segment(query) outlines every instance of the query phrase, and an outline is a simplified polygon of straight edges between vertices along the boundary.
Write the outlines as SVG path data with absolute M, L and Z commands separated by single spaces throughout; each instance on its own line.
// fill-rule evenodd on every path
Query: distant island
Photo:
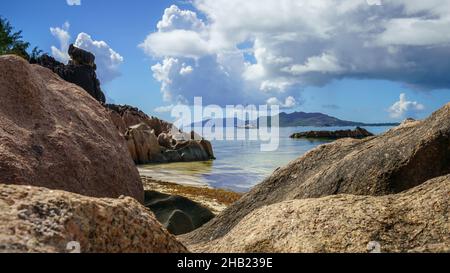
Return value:
M 310 113 L 300 112 L 288 113 L 282 112 L 279 116 L 279 126 L 282 127 L 354 127 L 397 126 L 401 123 L 366 123 L 342 120 L 322 113 Z M 221 120 L 217 119 L 207 119 L 201 122 L 192 123 L 190 127 L 204 127 L 207 123 L 211 122 L 216 125 L 222 123 L 224 127 L 232 123 L 234 127 L 253 129 L 251 128 L 257 128 L 260 123 L 259 121 L 267 117 L 263 117 L 253 121 L 242 121 L 236 118 L 225 118 Z M 271 120 L 268 120 L 268 126 L 271 126 Z
M 335 140 L 343 138 L 348 138 L 361 139 L 374 136 L 375 135 L 363 128 L 358 127 L 354 130 L 348 130 L 326 131 L 313 131 L 296 133 L 290 136 L 290 138 L 297 139 L 318 139 L 331 140 Z
M 282 127 L 338 127 L 377 126 L 396 126 L 401 125 L 398 123 L 366 123 L 350 121 L 343 120 L 321 113 L 314 113 L 296 112 L 289 114 L 284 112 L 279 115 L 280 125 Z

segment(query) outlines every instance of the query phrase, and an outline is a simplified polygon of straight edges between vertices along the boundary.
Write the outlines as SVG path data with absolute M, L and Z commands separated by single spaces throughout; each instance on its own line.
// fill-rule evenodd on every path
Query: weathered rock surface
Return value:
M 417 122 L 418 121 L 412 118 L 408 118 L 406 119 L 400 124 L 401 126 Z
M 183 185 L 167 182 L 156 180 L 147 176 L 141 176 L 145 191 L 156 191 L 164 194 L 181 196 L 200 204 L 209 210 L 216 216 L 237 200 L 241 198 L 242 194 L 237 193 L 221 189 L 216 189 L 203 187 Z
M 173 146 L 176 145 L 176 141 L 175 140 L 171 138 L 171 136 L 165 133 L 161 133 L 158 137 L 158 142 L 161 147 L 169 149 L 172 149 Z
M 125 142 L 116 129 L 104 107 L 96 101 L 78 86 L 68 83 L 49 70 L 37 65 L 31 65 L 21 58 L 13 56 L 0 56 L 0 175 L 1 183 L 7 184 L 30 185 L 63 190 L 93 197 L 109 197 L 116 198 L 122 195 L 130 196 L 143 203 L 144 193 L 138 172 L 130 156 Z
M 184 197 L 173 195 L 169 195 L 153 191 L 145 191 L 145 205 L 154 213 L 157 218 L 170 233 L 177 235 L 185 234 L 194 230 L 200 227 L 212 219 L 214 215 L 210 210 L 199 204 Z
M 336 140 L 336 142 L 318 147 L 285 167 L 276 171 L 237 202 L 207 224 L 201 228 L 186 236 L 187 240 L 194 243 L 210 239 L 216 239 L 225 235 L 249 213 L 260 207 L 294 199 L 315 198 L 339 194 L 367 195 L 376 196 L 398 193 L 419 185 L 430 179 L 450 173 L 450 103 L 425 120 L 397 127 L 382 135 L 361 140 L 351 139 Z
M 128 146 L 133 158 L 137 164 L 145 164 L 151 162 L 155 162 L 162 161 L 161 149 L 159 145 L 158 140 L 152 129 L 144 123 L 143 123 L 130 127 L 125 134 L 125 139 L 127 140 Z
M 199 143 L 203 148 L 206 152 L 210 160 L 211 159 L 215 159 L 214 151 L 212 146 L 211 142 L 203 139 Z
M 51 70 L 60 76 L 64 80 L 77 85 L 84 89 L 86 91 L 99 102 L 105 103 L 105 95 L 101 89 L 99 81 L 96 74 L 95 56 L 91 53 L 71 45 L 70 46 L 68 52 L 72 59 L 71 59 L 67 65 L 57 61 L 54 58 L 47 55 L 43 55 L 33 62 Z
M 170 135 L 173 129 L 173 125 L 167 122 L 161 120 L 155 117 L 150 117 L 141 111 L 137 108 L 131 106 L 125 105 L 125 106 L 110 104 L 105 105 L 113 117 L 113 121 L 121 134 L 125 134 L 129 127 L 134 126 L 138 124 L 144 123 L 148 126 L 155 131 L 155 135 L 158 136 L 163 133 Z
M 130 197 L 115 199 L 97 199 L 61 191 L 55 191 L 37 187 L 6 185 L 0 184 L 0 252 L 16 253 L 33 252 L 60 253 L 69 252 L 67 243 L 76 241 L 80 243 L 80 252 L 85 253 L 175 253 L 187 252 L 186 248 L 163 228 L 150 211 Z
M 199 137 L 193 133 L 184 133 L 179 130 L 169 123 L 147 115 L 138 109 L 128 106 L 113 105 L 109 104 L 107 107 L 113 121 L 119 131 L 126 138 L 130 152 L 136 164 L 165 163 L 180 162 L 203 161 L 214 159 L 214 154 L 212 146 L 210 142 Z M 141 131 L 153 132 L 144 134 L 138 133 Z
M 434 179 L 405 193 L 380 197 L 340 195 L 315 199 L 310 199 L 287 201 L 263 207 L 249 214 L 223 238 L 214 241 L 188 246 L 191 251 L 200 252 L 256 252 L 309 253 L 352 252 L 363 253 L 373 249 L 379 244 L 381 252 L 450 252 L 450 175 Z M 369 248 L 371 241 L 374 248 Z
M 333 140 L 345 138 L 350 138 L 361 139 L 374 136 L 374 135 L 365 129 L 363 128 L 358 127 L 354 130 L 349 130 L 327 131 L 313 131 L 297 133 L 291 135 L 291 138 L 298 139 L 304 138 L 321 139 L 328 139 Z
M 76 65 L 87 65 L 96 68 L 95 59 L 95 55 L 85 50 L 76 47 L 72 44 L 71 44 L 68 49 L 68 53 L 71 58 L 72 63 Z
M 176 147 L 174 149 L 180 156 L 181 157 L 181 161 L 186 162 L 201 161 L 205 161 L 209 160 L 213 158 L 204 147 L 206 147 L 201 144 L 203 142 L 207 142 L 206 140 L 198 141 L 194 140 L 190 140 L 188 141 L 184 141 L 177 143 Z

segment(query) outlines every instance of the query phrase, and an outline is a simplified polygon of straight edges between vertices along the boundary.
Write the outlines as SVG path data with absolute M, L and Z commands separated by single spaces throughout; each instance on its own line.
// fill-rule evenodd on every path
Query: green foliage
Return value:
M 36 61 L 44 52 L 37 47 L 34 47 L 31 53 L 30 58 L 30 62 L 32 62 L 32 63 Z
M 7 20 L 0 16 L 0 55 L 13 54 L 20 56 L 30 61 L 39 57 L 43 52 L 36 47 L 32 51 L 31 56 L 27 51 L 31 44 L 21 39 L 23 39 L 22 35 L 22 31 L 14 32 L 13 28 Z

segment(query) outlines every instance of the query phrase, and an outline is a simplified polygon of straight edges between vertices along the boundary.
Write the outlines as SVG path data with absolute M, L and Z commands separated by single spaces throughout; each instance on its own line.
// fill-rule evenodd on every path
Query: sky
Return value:
M 172 107 L 179 104 L 192 104 L 195 96 L 202 96 L 204 104 L 220 105 L 277 104 L 285 111 L 322 112 L 342 119 L 363 122 L 397 122 L 409 117 L 423 119 L 450 101 L 450 0 L 440 0 L 215 0 L 170 1 L 156 0 L 110 1 L 106 0 L 17 0 L 3 3 L 0 12 L 18 30 L 22 30 L 25 39 L 62 62 L 68 62 L 67 49 L 71 43 L 95 53 L 99 79 L 110 103 L 134 105 L 148 114 L 169 120 Z

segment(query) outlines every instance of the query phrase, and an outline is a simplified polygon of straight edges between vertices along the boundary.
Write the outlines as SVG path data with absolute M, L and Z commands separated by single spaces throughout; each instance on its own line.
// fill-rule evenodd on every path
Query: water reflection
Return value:
M 142 175 L 151 177 L 157 180 L 160 180 L 168 182 L 180 183 L 188 185 L 199 186 L 209 186 L 207 182 L 202 179 L 203 174 L 213 173 L 213 161 L 208 161 L 204 162 L 198 162 L 162 164 L 155 164 L 139 166 L 139 170 Z
M 278 150 L 274 152 L 260 152 L 260 141 L 212 141 L 217 160 L 205 162 L 178 163 L 140 166 L 140 171 L 142 175 L 148 176 L 159 180 L 190 185 L 198 185 L 229 189 L 240 192 L 245 192 L 255 185 L 259 183 L 271 174 L 276 169 L 285 165 L 314 148 L 329 141 L 320 140 L 290 139 L 289 136 L 294 133 L 312 130 L 323 130 L 323 128 L 301 127 L 296 128 L 280 128 L 280 145 Z M 391 127 L 367 127 L 368 130 L 375 134 L 379 134 L 388 130 Z M 326 128 L 331 130 L 350 129 L 346 127 Z

